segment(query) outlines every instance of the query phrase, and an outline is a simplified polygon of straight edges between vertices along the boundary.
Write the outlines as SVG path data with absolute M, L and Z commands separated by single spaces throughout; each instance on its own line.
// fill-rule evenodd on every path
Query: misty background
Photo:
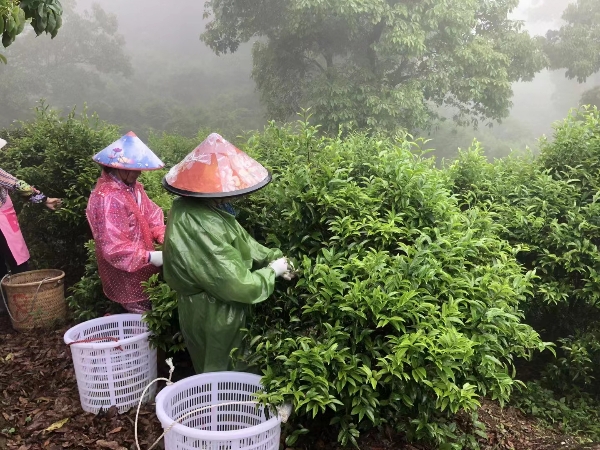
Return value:
M 170 132 L 192 137 L 200 130 L 219 132 L 232 141 L 246 131 L 262 128 L 267 120 L 250 74 L 252 69 L 251 43 L 242 46 L 236 53 L 217 57 L 199 38 L 207 20 L 203 19 L 204 1 L 180 0 L 171 3 L 160 0 L 64 0 L 64 26 L 52 42 L 46 35 L 38 38 L 30 30 L 6 50 L 9 65 L 0 65 L 0 129 L 31 117 L 40 98 L 45 98 L 50 106 L 66 112 L 74 107 L 80 112 L 86 102 L 88 112 L 97 112 L 101 119 L 120 125 L 123 132 L 132 130 L 145 140 L 152 133 Z M 482 142 L 489 157 L 501 157 L 513 150 L 536 149 L 538 137 L 552 134 L 552 123 L 565 117 L 571 107 L 578 107 L 582 92 L 600 84 L 600 75 L 596 74 L 583 83 L 566 79 L 563 71 L 543 70 L 531 82 L 515 83 L 512 114 L 501 124 L 479 129 L 457 127 L 449 120 L 425 135 L 438 158 L 454 158 L 459 147 L 467 148 L 475 137 Z M 511 17 L 523 21 L 531 35 L 540 35 L 560 27 L 562 14 L 570 0 L 522 0 Z

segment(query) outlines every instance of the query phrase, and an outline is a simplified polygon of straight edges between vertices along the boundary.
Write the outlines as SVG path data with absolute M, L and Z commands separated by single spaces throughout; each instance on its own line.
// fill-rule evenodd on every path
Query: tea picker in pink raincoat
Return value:
M 160 272 L 162 264 L 162 251 L 155 251 L 155 243 L 163 244 L 165 228 L 163 212 L 160 207 L 150 200 L 143 187 L 137 180 L 142 171 L 151 171 L 163 168 L 164 164 L 132 131 L 93 156 L 94 161 L 104 167 L 102 173 L 89 199 L 86 214 L 95 242 L 99 273 L 105 294 L 110 300 L 120 303 L 128 312 L 141 313 L 150 309 L 151 305 L 143 291 L 141 283 L 148 280 L 153 274 Z
M 7 264 L 12 274 L 29 271 L 28 262 L 30 255 L 19 226 L 15 210 L 8 192 L 15 192 L 25 197 L 28 197 L 29 201 L 36 204 L 42 203 L 51 210 L 55 210 L 61 204 L 61 200 L 56 198 L 49 198 L 25 182 L 0 169 L 0 252 L 2 259 L 0 263 L 0 279 L 7 275 L 8 271 Z M 4 140 L 0 138 L 0 150 L 8 143 Z

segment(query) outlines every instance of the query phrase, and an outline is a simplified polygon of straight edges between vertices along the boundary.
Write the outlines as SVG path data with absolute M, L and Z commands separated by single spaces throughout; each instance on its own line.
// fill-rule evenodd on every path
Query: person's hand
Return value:
M 282 276 L 282 278 L 288 281 L 289 281 L 296 277 L 297 273 L 295 268 L 293 262 L 289 260 L 287 260 L 288 265 L 288 269 Z
M 151 253 L 150 251 L 149 263 L 157 267 L 161 267 L 163 264 L 163 252 L 161 251 L 152 251 Z
M 275 273 L 275 276 L 278 277 L 282 276 L 288 272 L 289 270 L 289 266 L 286 258 L 284 257 L 283 257 L 273 261 L 269 264 L 269 267 L 273 269 Z
M 290 270 L 286 272 L 282 275 L 282 278 L 288 281 L 292 280 L 295 276 L 295 272 Z
M 58 198 L 47 198 L 45 202 L 45 206 L 49 209 L 54 211 L 62 205 L 62 200 Z

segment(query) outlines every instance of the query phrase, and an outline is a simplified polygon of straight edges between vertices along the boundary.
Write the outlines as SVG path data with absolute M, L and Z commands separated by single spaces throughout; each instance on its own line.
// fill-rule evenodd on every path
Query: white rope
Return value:
M 160 441 L 177 423 L 190 416 L 197 413 L 211 408 L 231 405 L 252 404 L 257 404 L 257 401 L 253 400 L 254 401 L 238 401 L 215 404 L 206 406 L 190 411 L 171 423 L 165 430 L 147 450 L 152 450 Z M 165 361 L 170 368 L 169 373 L 169 378 L 158 378 L 152 381 L 145 389 L 138 404 L 134 426 L 134 430 L 135 442 L 137 450 L 141 450 L 138 440 L 138 435 L 137 431 L 139 411 L 147 389 L 156 381 L 166 381 L 168 385 L 173 385 L 171 379 L 174 368 L 171 357 Z M 291 405 L 284 405 L 276 407 L 278 414 L 281 419 L 285 423 L 291 411 Z
M 158 381 L 166 381 L 167 385 L 173 384 L 171 380 L 174 369 L 174 366 L 172 362 L 172 358 L 167 358 L 166 362 L 169 367 L 169 378 L 158 378 L 152 381 L 144 390 L 141 397 L 137 408 L 134 426 L 134 434 L 136 446 L 137 450 L 141 450 L 138 441 L 138 420 L 140 408 L 147 390 L 152 386 L 152 384 Z M 153 445 L 149 448 L 152 449 L 165 434 L 164 432 Z

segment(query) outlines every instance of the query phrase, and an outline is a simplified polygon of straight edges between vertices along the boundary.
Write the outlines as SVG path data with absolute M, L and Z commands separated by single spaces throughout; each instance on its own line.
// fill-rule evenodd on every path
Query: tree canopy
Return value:
M 52 39 L 56 36 L 62 24 L 62 7 L 59 0 L 0 0 L 0 34 L 3 47 L 6 48 L 13 43 L 16 37 L 24 31 L 27 20 L 30 20 L 30 23 L 37 36 L 44 33 L 50 34 Z M 6 58 L 0 54 L 0 62 L 7 63 Z
M 253 77 L 271 118 L 286 119 L 301 108 L 312 107 L 315 119 L 329 131 L 336 132 L 340 127 L 361 128 L 393 132 L 400 128 L 412 130 L 427 127 L 438 114 L 439 107 L 446 106 L 459 124 L 475 124 L 506 118 L 511 106 L 512 82 L 531 79 L 545 64 L 541 46 L 522 29 L 522 23 L 508 19 L 508 15 L 518 4 L 518 0 L 422 0 L 416 1 L 380 0 L 249 0 L 242 2 L 231 0 L 211 0 L 206 3 L 206 14 L 211 20 L 202 36 L 205 43 L 218 54 L 236 51 L 241 43 L 256 39 L 253 51 Z
M 64 13 L 65 25 L 61 33 L 54 42 L 36 39 L 33 33 L 26 35 L 7 50 L 10 61 L 10 65 L 0 66 L 0 77 L 3 81 L 0 85 L 0 125 L 7 124 L 16 118 L 21 117 L 23 111 L 29 109 L 33 103 L 43 97 L 62 106 L 79 104 L 82 98 L 89 99 L 93 91 L 107 82 L 103 75 L 131 74 L 133 69 L 129 59 L 124 50 L 125 39 L 119 34 L 117 16 L 107 13 L 97 4 L 88 12 L 77 13 L 70 2 L 65 2 Z
M 587 78 L 600 70 L 600 2 L 596 0 L 577 0 L 565 9 L 562 18 L 565 23 L 560 29 L 547 31 L 545 50 L 548 55 L 551 69 L 566 69 L 566 76 L 570 79 L 576 79 L 580 82 L 585 82 Z
M 600 86 L 597 86 L 584 92 L 581 97 L 580 103 L 583 105 L 590 105 L 595 107 L 600 108 Z

